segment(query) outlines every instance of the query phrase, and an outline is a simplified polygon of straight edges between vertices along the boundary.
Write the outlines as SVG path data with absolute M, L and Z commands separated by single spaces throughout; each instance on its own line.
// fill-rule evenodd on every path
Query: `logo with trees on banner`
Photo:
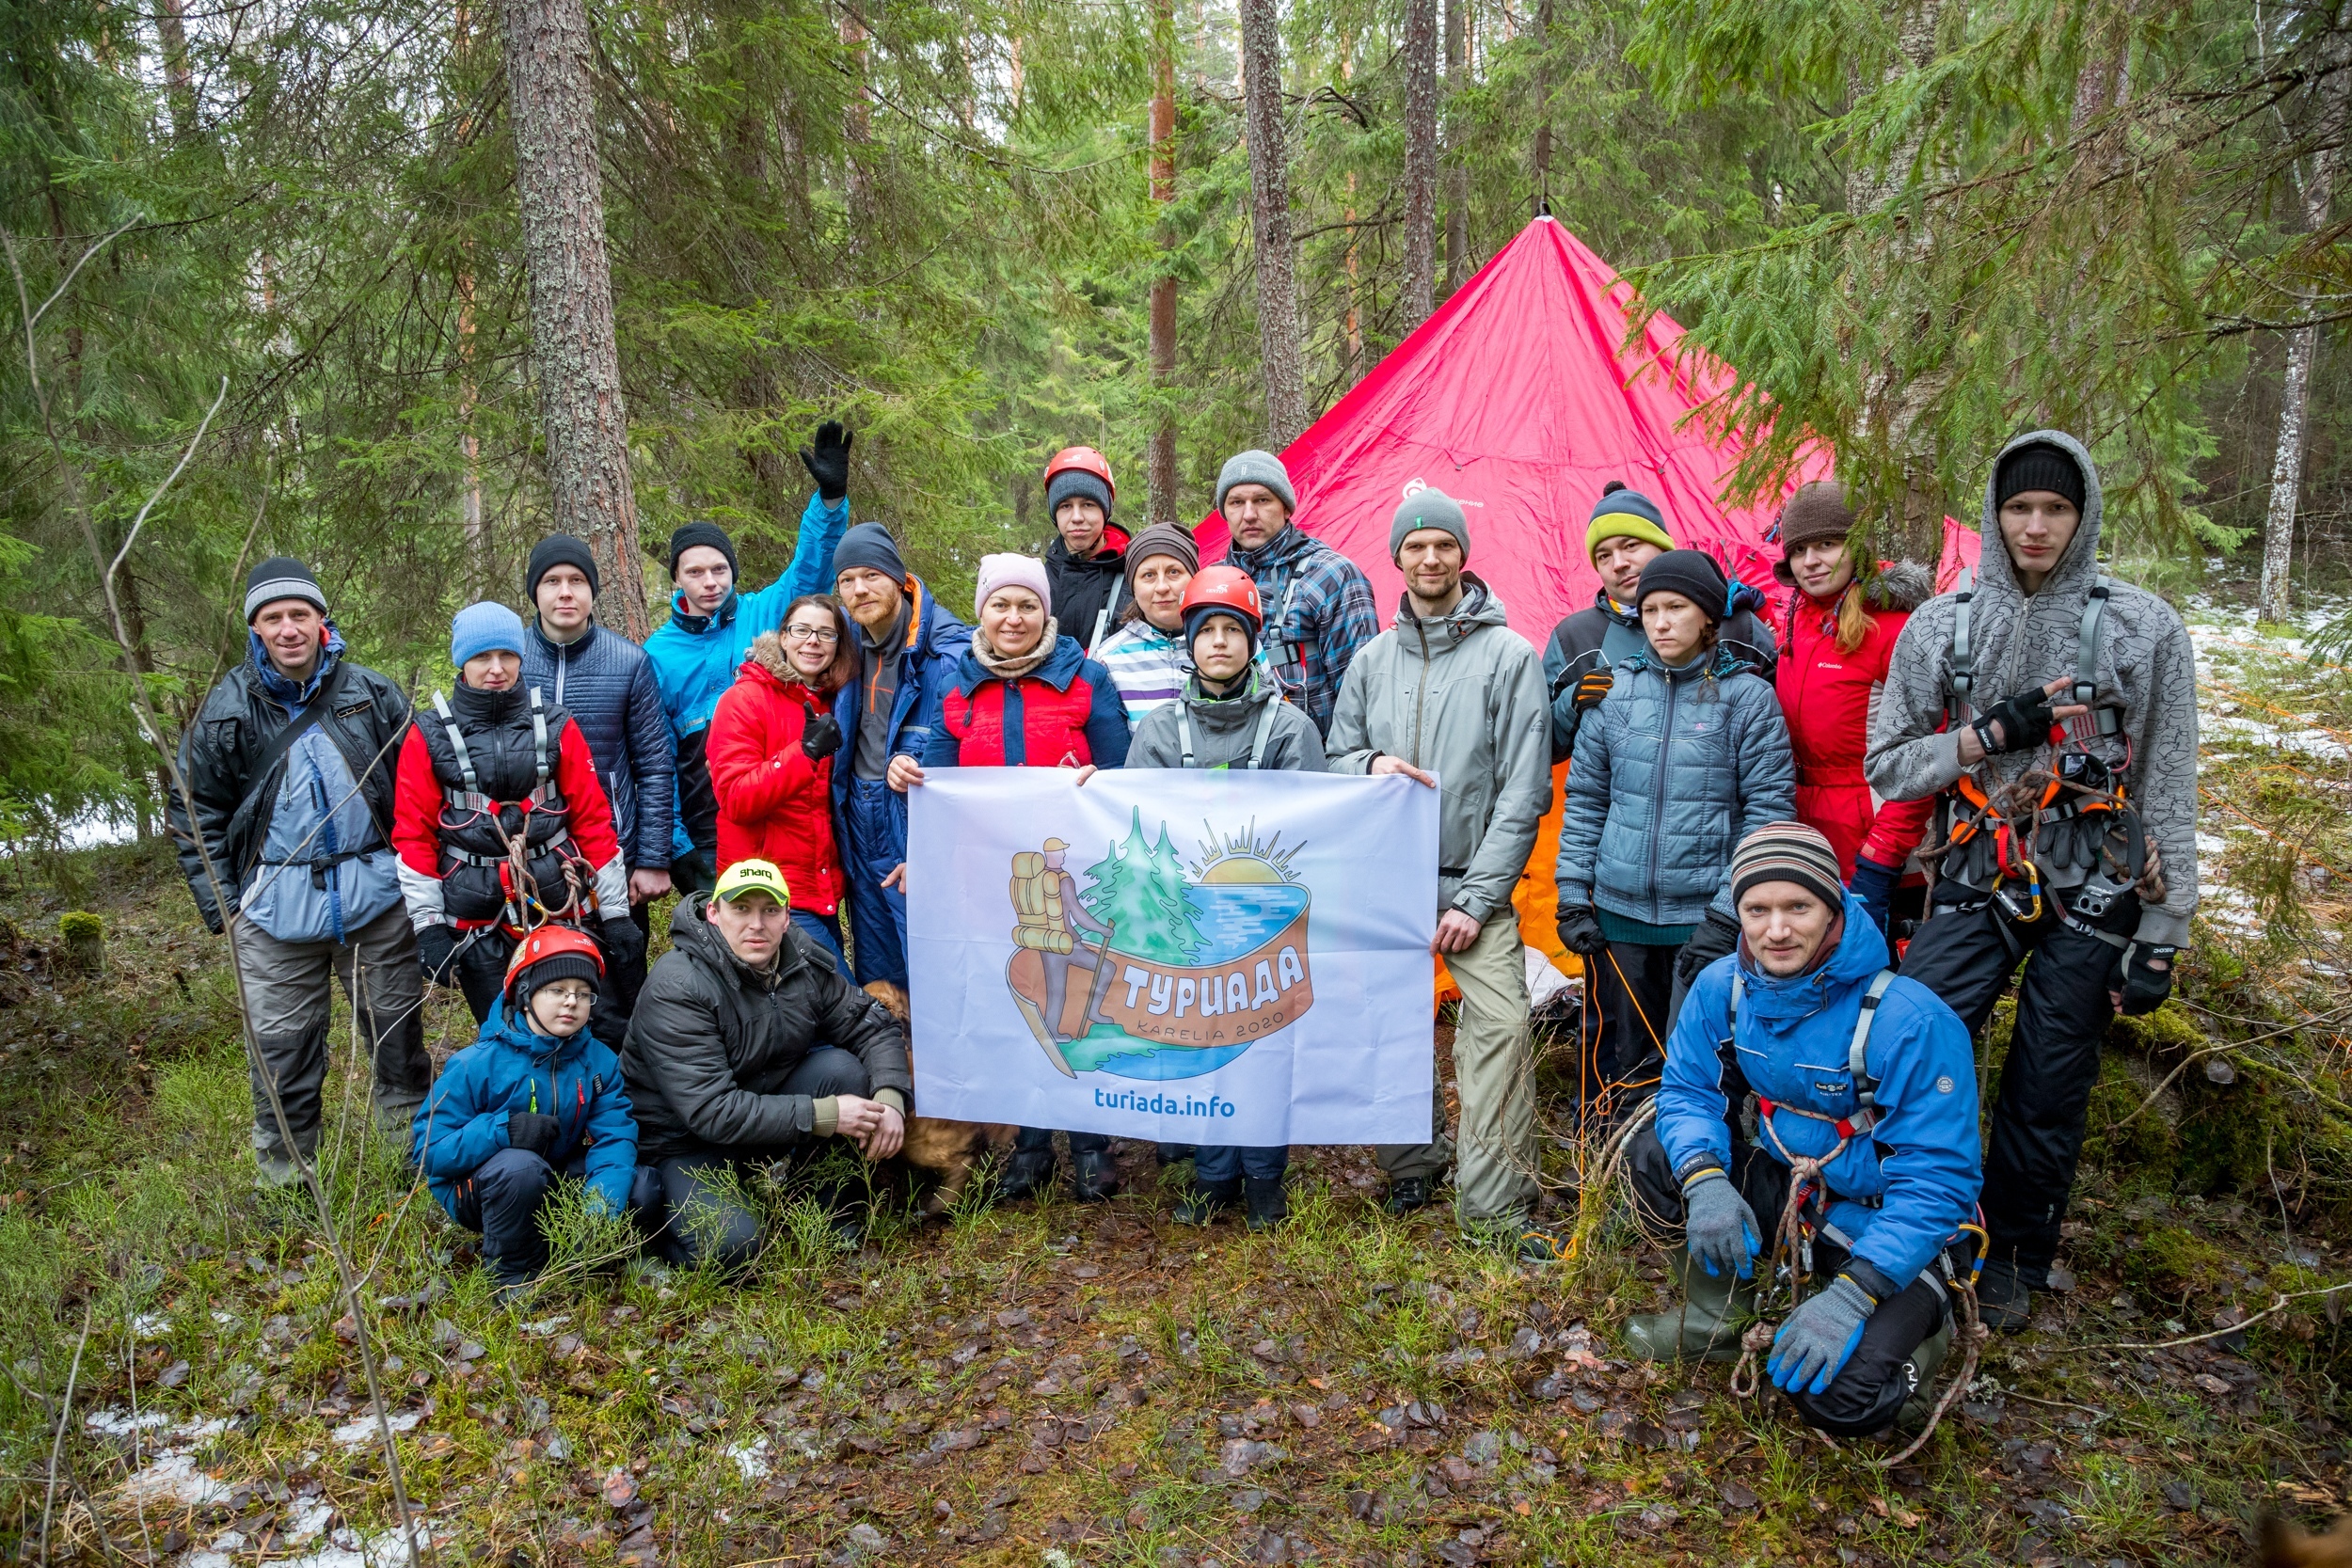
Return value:
M 1172 844 L 1167 823 L 1148 837 L 1137 809 L 1126 837 L 1080 873 L 1071 867 L 1072 845 L 1056 836 L 1012 857 L 1009 895 L 1015 916 L 1006 978 L 1012 998 L 1047 1057 L 1065 1075 L 1097 1071 L 1145 1081 L 1171 1081 L 1213 1071 L 1301 1017 L 1313 1004 L 1308 941 L 1310 893 L 1291 867 L 1303 844 L 1281 848 L 1279 832 L 1261 843 L 1254 829 L 1222 835 L 1210 826 L 1197 859 L 1187 863 Z

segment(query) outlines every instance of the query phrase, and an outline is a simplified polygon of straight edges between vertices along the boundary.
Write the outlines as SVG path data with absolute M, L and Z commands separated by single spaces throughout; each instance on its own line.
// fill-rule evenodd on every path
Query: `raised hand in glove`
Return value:
M 837 721 L 829 713 L 812 714 L 806 723 L 801 744 L 803 753 L 813 761 L 821 761 L 836 752 L 842 743 L 843 733 Z
M 2139 1016 L 2154 1011 L 2168 997 L 2172 986 L 2177 947 L 2136 942 L 2128 945 L 2122 962 L 2123 983 L 2114 998 L 2121 1012 L 2127 1016 Z
M 1847 1275 L 1841 1274 L 1824 1290 L 1803 1302 L 1779 1329 L 1766 1365 L 1771 1382 L 1786 1393 L 1822 1394 L 1856 1349 L 1868 1317 L 1878 1303 Z
M 2038 685 L 2015 693 L 1977 718 L 1972 724 L 1986 753 L 2029 751 L 2046 742 L 2054 721 L 2051 692 Z
M 1567 905 L 1560 908 L 1556 915 L 1555 930 L 1562 946 L 1568 951 L 1586 958 L 1597 957 L 1604 949 L 1607 943 L 1593 909 L 1584 905 Z
M 1865 909 L 1883 936 L 1886 933 L 1891 912 L 1891 897 L 1902 874 L 1900 866 L 1887 866 L 1857 856 L 1853 873 L 1848 883 L 1849 890 L 1862 900 Z
M 1686 1243 L 1688 1252 L 1710 1277 L 1718 1277 L 1731 1270 L 1742 1278 L 1753 1277 L 1753 1262 L 1761 1243 L 1753 1210 L 1720 1167 L 1710 1167 L 1692 1176 L 1684 1186 Z
M 1677 955 L 1674 963 L 1677 982 L 1686 990 L 1694 983 L 1699 973 L 1714 961 L 1735 951 L 1741 931 L 1738 924 L 1711 908 Z
M 819 497 L 828 503 L 841 500 L 847 494 L 850 451 L 854 436 L 839 420 L 827 420 L 819 425 L 815 435 L 813 448 L 801 449 L 799 455 L 817 486 Z
M 547 1159 L 554 1152 L 560 1132 L 560 1125 L 554 1117 L 532 1112 L 514 1111 L 508 1113 L 507 1128 L 509 1146 L 514 1148 L 527 1150 Z
M 1613 677 L 1612 670 L 1602 669 L 1588 673 L 1580 679 L 1575 688 L 1572 702 L 1573 708 L 1580 716 L 1604 700 L 1613 687 Z
M 454 958 L 458 943 L 457 933 L 448 924 L 437 922 L 418 931 L 416 937 L 421 970 L 428 983 L 445 986 L 454 986 Z

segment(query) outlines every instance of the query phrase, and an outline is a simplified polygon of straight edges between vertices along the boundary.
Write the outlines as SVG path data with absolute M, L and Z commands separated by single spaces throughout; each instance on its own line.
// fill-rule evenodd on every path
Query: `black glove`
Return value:
M 830 713 L 815 713 L 807 721 L 801 745 L 804 754 L 814 761 L 821 761 L 836 752 L 842 744 L 843 734 L 838 722 Z
M 458 942 L 457 933 L 448 924 L 437 922 L 417 932 L 416 937 L 420 964 L 424 976 L 429 983 L 446 986 L 454 985 L 454 959 Z
M 1612 670 L 1603 669 L 1589 673 L 1580 679 L 1575 689 L 1572 703 L 1573 710 L 1580 715 L 1601 703 L 1613 688 L 1613 676 Z
M 1558 909 L 1555 927 L 1561 945 L 1568 951 L 1586 958 L 1597 957 L 1607 944 L 1594 911 L 1590 906 L 1569 905 Z
M 2052 697 L 2039 685 L 2015 693 L 1974 721 L 1973 725 L 1987 753 L 2030 751 L 2046 742 L 2052 723 Z M 1997 722 L 2001 736 L 1996 739 L 1993 729 Z
M 814 438 L 814 447 L 802 449 L 799 455 L 817 486 L 819 497 L 827 502 L 838 501 L 847 496 L 849 455 L 854 436 L 837 420 L 826 420 L 818 426 Z
M 2121 1011 L 2127 1016 L 2140 1016 L 2153 1011 L 2167 999 L 2172 987 L 2177 947 L 2135 942 L 2127 947 L 2122 962 L 2123 979 L 2121 989 Z
M 1710 908 L 1706 917 L 1677 954 L 1674 964 L 1677 983 L 1687 990 L 1704 968 L 1735 950 L 1740 932 L 1739 926 Z
M 531 1151 L 545 1159 L 554 1152 L 560 1132 L 560 1125 L 554 1117 L 532 1112 L 513 1111 L 508 1113 L 508 1135 L 510 1148 Z
M 624 966 L 642 962 L 645 955 L 646 938 L 628 913 L 606 916 L 602 924 L 601 942 L 607 960 L 606 985 L 611 985 L 613 972 Z

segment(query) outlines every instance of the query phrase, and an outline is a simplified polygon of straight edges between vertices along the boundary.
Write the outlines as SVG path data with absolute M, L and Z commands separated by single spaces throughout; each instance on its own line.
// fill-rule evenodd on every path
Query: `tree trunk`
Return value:
M 588 539 L 604 584 L 603 605 L 619 610 L 616 628 L 641 642 L 649 630 L 619 369 L 601 196 L 589 31 L 582 0 L 502 0 L 505 63 L 513 124 L 532 344 L 556 529 Z
M 1553 14 L 1553 0 L 1538 0 L 1533 31 L 1535 47 L 1536 67 L 1534 74 L 1537 122 L 1533 141 L 1534 211 L 1537 216 L 1549 214 L 1549 178 L 1552 150 L 1552 128 L 1549 113 L 1550 80 L 1549 68 L 1549 35 Z
M 1268 448 L 1278 452 L 1302 434 L 1308 424 L 1287 182 L 1277 0 L 1240 0 L 1242 52 L 1245 63 L 1245 106 L 1251 182 L 1253 245 Z
M 1150 195 L 1158 210 L 1156 241 L 1162 266 L 1150 290 L 1149 355 L 1153 390 L 1164 402 L 1148 441 L 1148 517 L 1153 526 L 1177 522 L 1178 471 L 1175 420 L 1165 401 L 1173 394 L 1177 350 L 1177 285 L 1170 267 L 1176 240 L 1169 218 L 1176 192 L 1174 0 L 1153 0 L 1152 40 L 1152 95 L 1150 105 Z
M 861 161 L 871 139 L 870 107 L 865 88 L 870 34 L 859 14 L 853 9 L 844 6 L 837 23 L 838 39 L 849 48 L 852 66 L 852 89 L 843 110 L 842 138 L 845 145 L 845 183 L 850 217 L 850 248 L 853 254 L 862 250 L 872 207 L 868 176 Z
M 169 115 L 175 140 L 184 140 L 196 127 L 196 105 L 188 57 L 182 0 L 158 0 L 155 20 L 160 43 Z
M 1444 230 L 1444 288 L 1449 298 L 1463 281 L 1469 245 L 1468 211 L 1470 189 L 1469 170 L 1461 156 L 1464 135 L 1458 100 L 1467 84 L 1467 0 L 1444 0 L 1443 35 L 1445 60 L 1446 217 Z
M 2272 621 L 2283 621 L 2290 611 L 2290 570 L 2305 451 L 2310 387 L 2320 345 L 2317 325 L 2304 325 L 2290 333 L 2270 495 L 2264 531 L 2263 563 L 2258 598 L 2258 617 Z M 2317 141 L 2302 193 L 2306 229 L 2315 234 L 2327 227 L 2332 204 L 2334 176 L 2352 105 L 2352 67 L 2339 31 L 2331 37 L 2325 59 L 2333 69 L 2323 79 L 2315 133 Z M 2306 316 L 2317 308 L 2313 293 L 2307 289 L 2297 293 L 2296 309 Z
M 1403 333 L 1409 334 L 1434 311 L 1436 167 L 1438 150 L 1437 124 L 1438 25 L 1438 0 L 1406 0 L 1403 51 L 1405 65 L 1405 156 L 1404 225 L 1405 277 L 1402 299 Z

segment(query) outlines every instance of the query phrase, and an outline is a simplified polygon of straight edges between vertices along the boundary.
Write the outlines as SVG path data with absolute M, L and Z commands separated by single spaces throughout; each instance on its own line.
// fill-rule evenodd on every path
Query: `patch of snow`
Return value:
M 125 1482 L 122 1491 L 135 1497 L 155 1501 L 168 1500 L 196 1508 L 230 1500 L 233 1488 L 200 1470 L 186 1453 L 171 1453 L 158 1457 Z
M 743 1479 L 748 1481 L 765 1479 L 771 1472 L 771 1447 L 768 1439 L 763 1436 L 751 1443 L 735 1445 L 726 1450 L 727 1455 L 737 1465 Z
M 125 1407 L 107 1407 L 86 1416 L 86 1428 L 94 1433 L 104 1436 L 127 1437 L 136 1432 L 152 1430 L 169 1425 L 169 1417 L 164 1412 L 151 1409 L 138 1413 L 135 1417 Z
M 330 1433 L 331 1441 L 347 1448 L 356 1447 L 378 1438 L 380 1430 L 373 1413 L 370 1411 L 337 1428 Z M 411 1431 L 423 1419 L 424 1412 L 421 1409 L 389 1415 L 387 1423 L 395 1434 Z
M 283 1539 L 290 1544 L 300 1544 L 322 1535 L 331 1524 L 335 1511 L 332 1503 L 322 1496 L 297 1500 L 288 1517 Z
M 150 1339 L 159 1338 L 167 1333 L 171 1326 L 171 1321 L 167 1315 L 157 1313 L 150 1313 L 137 1316 L 133 1322 L 133 1328 L 136 1337 L 143 1339 Z

